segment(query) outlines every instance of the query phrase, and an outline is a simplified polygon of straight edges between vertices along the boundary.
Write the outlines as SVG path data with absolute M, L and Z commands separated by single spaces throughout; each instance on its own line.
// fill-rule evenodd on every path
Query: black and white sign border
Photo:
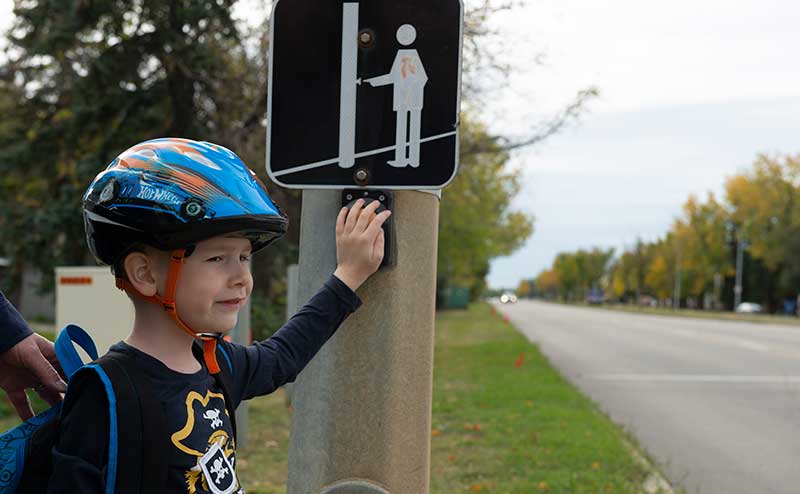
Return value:
M 288 184 L 281 181 L 279 177 L 285 175 L 336 163 L 340 161 L 339 157 L 319 163 L 308 165 L 301 165 L 275 173 L 270 169 L 273 90 L 273 68 L 274 52 L 275 14 L 279 4 L 282 0 L 276 0 L 273 4 L 271 13 L 268 68 L 269 72 L 268 89 L 266 140 L 266 170 L 271 180 L 280 186 L 291 189 L 318 189 L 339 190 L 350 187 L 375 190 L 383 189 L 402 190 L 418 190 L 439 191 L 451 183 L 457 174 L 459 166 L 460 140 L 460 111 L 461 101 L 463 34 L 463 25 L 464 5 L 463 0 L 458 0 L 460 10 L 457 83 L 458 85 L 455 114 L 457 120 L 455 124 L 455 160 L 453 173 L 444 184 L 434 186 L 418 185 L 408 185 L 396 186 L 389 184 L 380 184 L 359 186 L 355 184 Z M 357 153 L 354 157 L 360 157 L 367 153 Z M 359 3 L 352 1 L 345 0 L 341 3 Z M 431 137 L 420 140 L 425 143 Z

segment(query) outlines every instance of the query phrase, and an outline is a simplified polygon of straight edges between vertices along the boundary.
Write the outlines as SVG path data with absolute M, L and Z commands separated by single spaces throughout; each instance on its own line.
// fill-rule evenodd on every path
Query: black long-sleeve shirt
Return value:
M 120 341 L 111 348 L 134 356 L 140 370 L 150 380 L 157 399 L 162 403 L 171 445 L 167 484 L 162 492 L 197 494 L 217 492 L 245 493 L 235 474 L 236 452 L 231 421 L 227 415 L 223 394 L 205 367 L 195 374 L 184 374 L 171 370 L 158 360 Z M 271 393 L 284 383 L 292 382 L 351 312 L 360 306 L 361 300 L 338 278 L 331 276 L 322 287 L 281 329 L 268 339 L 245 346 L 227 342 L 221 342 L 231 359 L 234 372 L 230 397 L 235 408 L 244 400 Z M 49 494 L 76 493 L 91 494 L 104 492 L 108 437 L 108 402 L 100 379 L 90 381 L 75 395 L 68 392 L 63 405 L 60 438 L 53 451 L 54 470 L 48 489 Z
M 10 349 L 23 339 L 32 334 L 32 331 L 19 313 L 5 297 L 0 291 L 0 354 Z

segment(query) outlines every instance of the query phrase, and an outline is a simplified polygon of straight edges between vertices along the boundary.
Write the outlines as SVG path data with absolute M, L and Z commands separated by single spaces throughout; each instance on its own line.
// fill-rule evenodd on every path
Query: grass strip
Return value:
M 437 319 L 433 414 L 431 492 L 437 494 L 458 492 L 519 493 L 545 492 L 570 494 L 589 493 L 639 493 L 648 472 L 632 458 L 625 445 L 633 441 L 553 369 L 538 350 L 485 304 L 473 304 L 468 310 L 440 312 Z

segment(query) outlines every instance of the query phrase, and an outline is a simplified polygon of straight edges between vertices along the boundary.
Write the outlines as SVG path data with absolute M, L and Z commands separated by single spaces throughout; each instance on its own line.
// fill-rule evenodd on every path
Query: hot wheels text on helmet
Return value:
M 88 243 L 95 256 L 104 263 L 111 264 L 133 243 L 142 242 L 164 250 L 186 247 L 204 239 L 231 232 L 241 232 L 251 239 L 254 252 L 284 234 L 288 225 L 287 219 L 269 197 L 263 183 L 233 152 L 219 145 L 179 138 L 160 138 L 140 143 L 126 150 L 111 162 L 107 168 L 96 177 L 84 195 L 83 204 Z

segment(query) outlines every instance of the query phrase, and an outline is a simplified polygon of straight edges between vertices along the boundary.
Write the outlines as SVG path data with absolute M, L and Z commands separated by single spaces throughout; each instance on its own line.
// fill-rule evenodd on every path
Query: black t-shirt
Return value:
M 26 337 L 33 333 L 22 317 L 0 291 L 0 355 L 8 350 Z
M 222 391 L 205 368 L 193 374 L 184 374 L 171 370 L 158 360 L 120 341 L 113 349 L 131 355 L 146 378 L 151 380 L 155 398 L 162 403 L 171 446 L 167 485 L 162 492 L 187 494 L 222 493 L 245 493 L 236 476 L 236 446 Z M 229 393 L 235 409 L 243 400 L 271 393 L 284 383 L 293 381 L 349 314 L 361 305 L 360 299 L 342 282 L 332 275 L 320 290 L 272 338 L 246 346 L 222 342 L 233 364 L 233 386 Z M 60 438 L 53 452 L 54 470 L 47 493 L 104 493 L 108 437 L 108 404 L 102 384 L 99 380 L 91 380 L 75 394 L 68 393 L 63 406 Z

